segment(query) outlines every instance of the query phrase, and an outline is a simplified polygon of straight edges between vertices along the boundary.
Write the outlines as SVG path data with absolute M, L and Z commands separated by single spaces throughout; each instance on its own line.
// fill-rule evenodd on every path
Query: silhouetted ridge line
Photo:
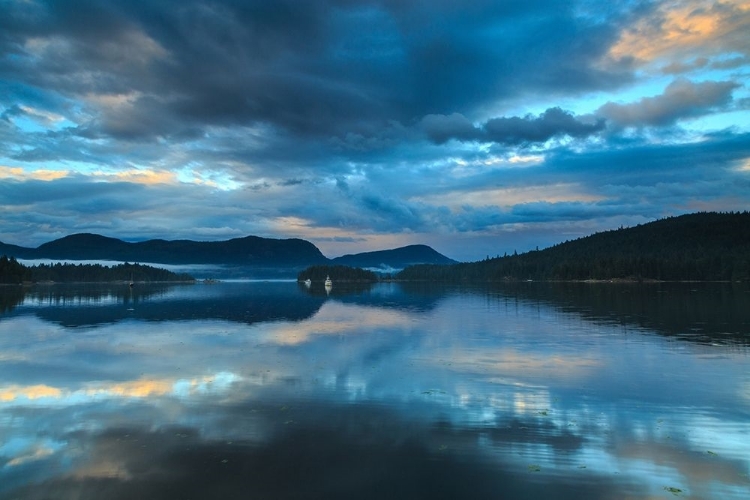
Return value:
M 397 275 L 397 279 L 408 280 L 456 281 L 546 280 L 609 280 L 613 279 L 634 280 L 693 281 L 750 281 L 750 211 L 723 213 L 699 213 L 667 218 L 634 227 L 607 231 L 559 244 L 544 250 L 449 266 L 424 265 L 410 266 Z
M 0 253 L 20 259 L 83 260 L 99 260 L 129 262 L 144 262 L 166 264 L 207 264 L 275 268 L 302 268 L 313 265 L 334 264 L 346 264 L 361 267 L 380 267 L 401 269 L 414 263 L 456 263 L 425 245 L 413 245 L 396 249 L 362 253 L 328 260 L 312 242 L 297 238 L 275 239 L 250 236 L 222 241 L 204 241 L 155 239 L 132 243 L 92 233 L 80 233 L 67 236 L 41 245 L 35 249 L 0 243 Z

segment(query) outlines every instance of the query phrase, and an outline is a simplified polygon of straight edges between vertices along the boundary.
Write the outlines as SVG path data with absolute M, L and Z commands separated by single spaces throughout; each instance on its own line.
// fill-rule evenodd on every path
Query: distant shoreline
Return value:
M 375 285 L 379 283 L 418 284 L 439 286 L 444 285 L 481 285 L 485 286 L 504 285 L 537 284 L 576 284 L 599 285 L 632 285 L 647 286 L 663 284 L 741 284 L 747 282 L 740 280 L 629 280 L 624 279 L 588 280 L 513 280 L 491 281 L 454 281 L 385 279 L 374 282 L 368 282 L 341 280 L 334 282 L 340 286 L 367 285 Z M 155 285 L 197 285 L 206 284 L 210 285 L 223 283 L 227 280 L 207 279 L 197 279 L 193 280 L 136 282 L 131 288 L 127 281 L 75 281 L 71 282 L 57 281 L 28 282 L 20 283 L 0 283 L 0 289 L 17 288 L 27 289 L 41 287 L 106 285 L 131 289 L 137 289 Z M 290 279 L 281 281 L 298 284 L 304 283 L 296 280 Z M 247 280 L 251 282 L 265 282 L 269 280 Z
M 112 280 L 110 281 L 43 281 L 33 282 L 11 283 L 0 283 L 0 287 L 17 287 L 42 286 L 65 285 L 77 285 L 100 284 L 107 284 L 129 286 L 129 282 L 121 280 Z M 177 280 L 143 281 L 138 281 L 134 282 L 134 287 L 155 284 L 192 284 L 205 281 L 204 280 Z

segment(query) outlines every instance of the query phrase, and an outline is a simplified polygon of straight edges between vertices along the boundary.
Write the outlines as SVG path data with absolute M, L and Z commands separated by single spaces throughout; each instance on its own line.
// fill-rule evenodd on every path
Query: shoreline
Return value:
M 341 284 L 366 284 L 389 283 L 423 283 L 446 284 L 484 284 L 488 285 L 497 284 L 546 283 L 627 284 L 694 283 L 748 283 L 748 281 L 738 280 L 668 280 L 646 279 L 625 279 L 621 278 L 603 279 L 568 280 L 517 280 L 513 279 L 495 280 L 452 280 L 404 279 L 387 278 L 374 281 L 342 280 L 335 280 Z M 0 283 L 0 287 L 22 287 L 68 285 L 118 285 L 129 286 L 130 282 L 126 280 L 114 280 L 112 281 L 48 281 L 13 283 Z M 133 286 L 160 284 L 212 284 L 227 281 L 222 279 L 208 278 L 204 279 L 144 281 L 135 281 Z M 305 283 L 293 278 L 282 280 L 298 283 Z M 259 281 L 269 281 L 261 279 Z
M 0 286 L 15 287 L 50 286 L 59 285 L 105 285 L 103 284 L 129 286 L 130 282 L 126 280 L 116 280 L 112 281 L 44 281 L 34 282 L 12 283 L 0 283 Z M 168 280 L 166 281 L 138 281 L 134 282 L 134 286 L 142 285 L 161 284 L 193 284 L 203 280 Z

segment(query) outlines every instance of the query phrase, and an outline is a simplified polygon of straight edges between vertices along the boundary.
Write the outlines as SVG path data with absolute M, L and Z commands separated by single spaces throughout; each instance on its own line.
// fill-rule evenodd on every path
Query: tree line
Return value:
M 126 281 L 143 282 L 194 281 L 193 277 L 184 273 L 176 273 L 160 268 L 134 263 L 126 263 L 109 266 L 98 264 L 75 264 L 67 263 L 41 264 L 33 266 L 25 266 L 12 257 L 2 256 L 0 260 L 0 284 L 18 284 L 26 282 L 59 282 L 63 283 L 76 282 L 103 282 Z
M 750 281 L 750 212 L 732 212 L 728 213 L 700 213 L 668 218 L 630 228 L 621 228 L 562 243 L 546 249 L 494 258 L 478 262 L 444 266 L 436 265 L 417 265 L 406 268 L 395 277 L 401 280 L 456 281 L 551 280 L 609 280 L 613 279 L 677 281 Z
M 17 261 L 14 257 L 9 258 L 4 255 L 0 259 L 0 283 L 5 284 L 18 284 L 27 281 L 31 281 L 31 270 L 27 267 L 17 262 Z

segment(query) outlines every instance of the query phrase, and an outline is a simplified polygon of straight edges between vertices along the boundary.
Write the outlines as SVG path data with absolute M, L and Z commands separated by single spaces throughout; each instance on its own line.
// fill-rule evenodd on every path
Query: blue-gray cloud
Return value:
M 633 77 L 626 67 L 603 69 L 598 62 L 618 34 L 617 23 L 600 23 L 576 7 L 553 2 L 476 2 L 468 6 L 445 0 L 424 5 L 372 0 L 344 4 L 325 0 L 304 3 L 284 1 L 212 2 L 193 0 L 174 5 L 166 2 L 94 2 L 78 0 L 70 2 L 9 3 L 0 25 L 1 73 L 22 85 L 7 95 L 13 102 L 33 98 L 23 93 L 29 87 L 70 99 L 91 94 L 130 95 L 129 100 L 115 107 L 88 102 L 93 119 L 81 126 L 79 132 L 88 137 L 101 135 L 130 140 L 164 137 L 194 136 L 206 124 L 223 125 L 266 123 L 299 134 L 342 136 L 350 132 L 372 135 L 392 121 L 406 123 L 416 117 L 474 107 L 532 88 L 556 92 L 614 87 Z M 610 10 L 611 19 L 624 18 L 631 12 Z
M 448 116 L 442 115 L 429 115 L 422 119 L 421 127 L 432 141 L 441 144 L 453 138 L 460 141 L 493 142 L 506 145 L 516 145 L 530 143 L 542 143 L 552 138 L 564 136 L 582 138 L 598 133 L 606 127 L 603 119 L 578 119 L 571 113 L 556 107 L 547 110 L 539 116 L 509 117 L 492 118 L 483 124 L 476 126 L 461 114 L 455 113 Z
M 707 81 L 699 83 L 695 83 L 683 78 L 674 81 L 667 86 L 663 94 L 652 97 L 646 97 L 632 103 L 624 104 L 610 102 L 598 109 L 597 114 L 602 116 L 617 126 L 660 126 L 671 125 L 682 119 L 698 117 L 726 106 L 732 101 L 732 92 L 741 85 L 732 81 Z
M 558 107 L 550 108 L 538 116 L 527 115 L 523 117 L 514 116 L 493 118 L 482 124 L 475 125 L 467 118 L 461 114 L 440 115 L 432 114 L 423 118 L 420 124 L 421 128 L 430 140 L 440 145 L 450 140 L 477 142 L 493 142 L 506 145 L 515 145 L 531 143 L 542 143 L 554 137 L 586 138 L 610 128 L 672 125 L 680 120 L 698 117 L 717 110 L 726 109 L 732 101 L 732 92 L 741 85 L 733 81 L 708 81 L 695 83 L 683 77 L 670 83 L 660 95 L 644 98 L 632 103 L 621 103 L 609 102 L 599 108 L 592 116 L 578 117 Z

